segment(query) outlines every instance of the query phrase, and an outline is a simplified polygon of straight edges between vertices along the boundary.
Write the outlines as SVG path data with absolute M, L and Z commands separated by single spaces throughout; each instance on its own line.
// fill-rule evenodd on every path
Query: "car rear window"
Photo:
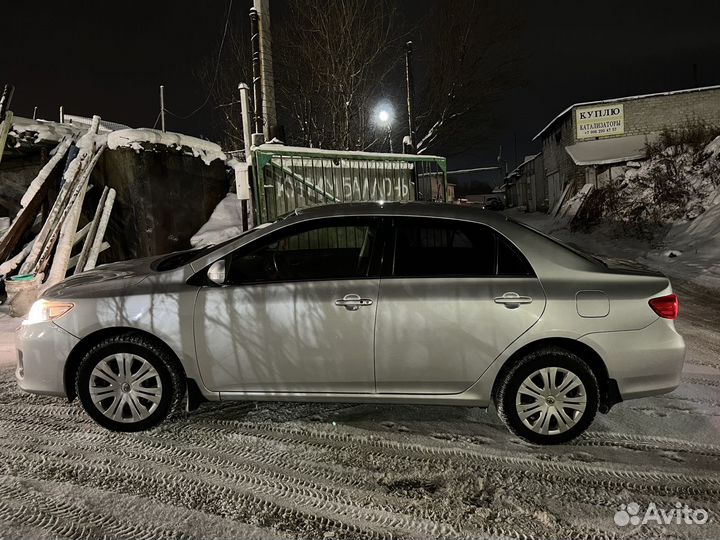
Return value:
M 576 247 L 570 245 L 550 235 L 544 233 L 535 228 L 520 221 L 518 221 L 508 217 L 507 220 L 528 230 L 556 244 L 578 256 L 590 262 L 600 266 L 607 267 L 607 264 L 601 259 Z

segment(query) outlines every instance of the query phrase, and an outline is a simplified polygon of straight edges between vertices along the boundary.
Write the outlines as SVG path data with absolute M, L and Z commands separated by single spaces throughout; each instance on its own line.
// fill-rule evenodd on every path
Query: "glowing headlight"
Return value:
M 25 321 L 23 321 L 23 324 L 32 324 L 54 320 L 66 314 L 74 307 L 74 303 L 40 299 L 35 302 L 32 306 Z

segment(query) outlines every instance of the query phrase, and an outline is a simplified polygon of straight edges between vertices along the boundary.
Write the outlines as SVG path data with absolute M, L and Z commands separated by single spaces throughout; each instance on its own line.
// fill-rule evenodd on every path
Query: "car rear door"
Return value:
M 390 230 L 380 290 L 376 330 L 375 359 L 377 393 L 452 394 L 463 392 L 475 382 L 498 355 L 537 321 L 544 310 L 546 295 L 526 260 L 509 241 L 487 226 L 470 222 L 433 218 L 409 218 L 397 217 Z
M 194 313 L 194 328 L 199 368 L 203 382 L 209 390 L 223 392 L 304 392 L 319 393 L 334 392 L 363 393 L 374 392 L 373 340 L 379 282 L 378 273 L 371 270 L 378 229 L 378 220 L 374 218 L 328 218 L 290 227 L 244 247 L 226 257 L 226 278 L 224 286 L 207 286 L 200 290 Z

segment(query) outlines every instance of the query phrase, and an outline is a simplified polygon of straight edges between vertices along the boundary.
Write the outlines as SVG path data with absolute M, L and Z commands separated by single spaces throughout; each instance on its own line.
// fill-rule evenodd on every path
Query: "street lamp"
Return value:
M 392 108 L 387 104 L 385 103 L 378 106 L 376 110 L 376 119 L 377 125 L 387 130 L 387 136 L 391 153 L 393 152 L 392 133 L 392 127 L 393 115 Z

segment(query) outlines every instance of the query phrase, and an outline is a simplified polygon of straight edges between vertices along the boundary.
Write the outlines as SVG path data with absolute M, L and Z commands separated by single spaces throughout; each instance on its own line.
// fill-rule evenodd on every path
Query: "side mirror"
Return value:
M 225 283 L 226 275 L 226 264 L 224 258 L 214 262 L 208 269 L 207 276 L 210 281 L 218 285 L 222 285 Z

